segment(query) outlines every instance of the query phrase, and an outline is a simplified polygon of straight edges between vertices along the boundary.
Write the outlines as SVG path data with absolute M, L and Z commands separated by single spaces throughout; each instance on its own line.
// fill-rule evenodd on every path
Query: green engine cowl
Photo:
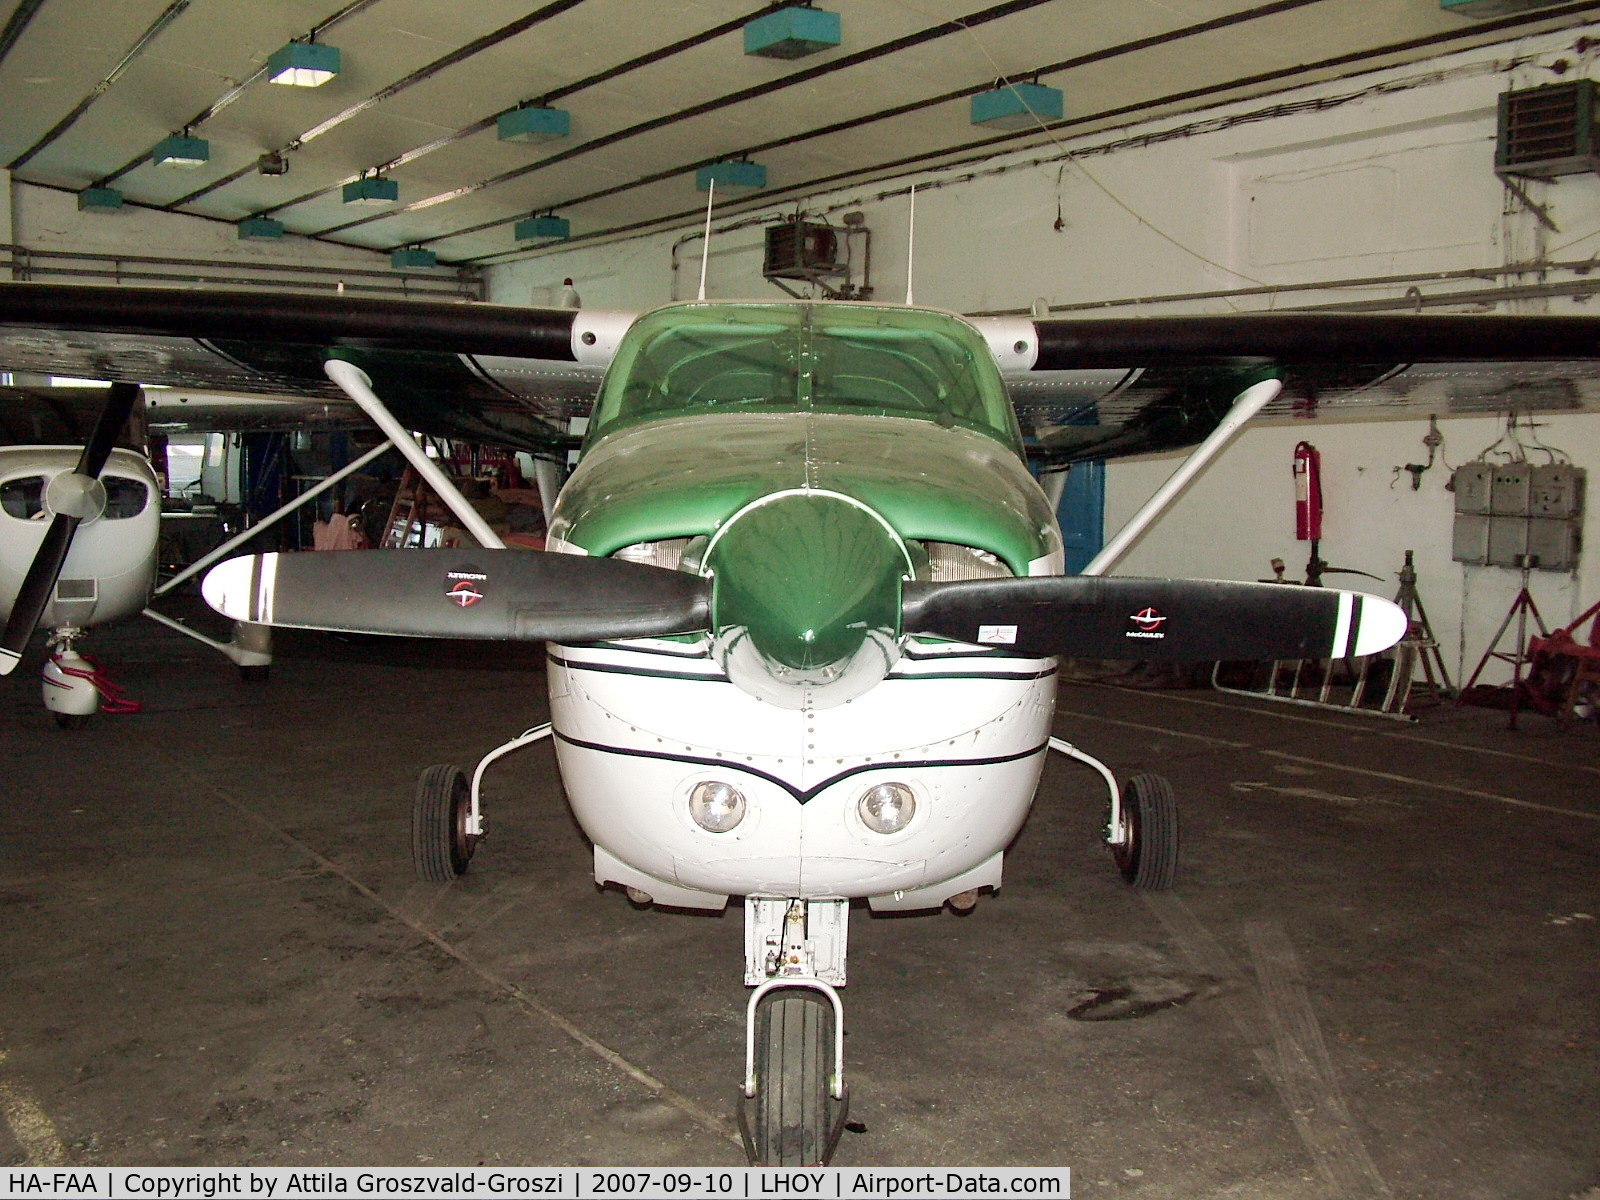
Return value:
M 837 493 L 807 490 L 781 493 L 759 500 L 731 518 L 713 541 L 705 563 L 713 575 L 712 622 L 720 640 L 750 667 L 748 650 L 753 649 L 775 684 L 828 688 L 866 670 L 879 679 L 896 657 L 892 648 L 899 632 L 902 580 L 913 572 L 904 544 L 875 512 Z

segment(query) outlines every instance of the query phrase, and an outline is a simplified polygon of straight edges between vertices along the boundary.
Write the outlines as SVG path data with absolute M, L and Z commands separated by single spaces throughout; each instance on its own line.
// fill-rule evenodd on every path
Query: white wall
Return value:
M 1600 253 L 1600 179 L 1584 175 L 1527 187 L 1561 232 L 1547 231 L 1493 176 L 1496 97 L 1500 91 L 1600 73 L 1574 45 L 1590 27 L 1310 88 L 927 176 L 808 199 L 810 212 L 861 209 L 875 236 L 873 267 L 878 300 L 903 300 L 906 282 L 907 182 L 917 182 L 915 300 L 966 312 L 1024 308 L 1039 296 L 1055 305 L 1501 266 L 1545 255 L 1554 262 Z M 1414 493 L 1401 464 L 1425 461 L 1426 419 L 1362 423 L 1308 422 L 1250 428 L 1125 559 L 1119 572 L 1257 579 L 1278 555 L 1299 575 L 1307 549 L 1293 540 L 1290 458 L 1295 441 L 1306 437 L 1322 452 L 1326 501 L 1324 558 L 1384 576 L 1384 583 L 1337 576 L 1376 593 L 1392 594 L 1405 549 L 1415 549 L 1423 599 L 1452 669 L 1473 668 L 1521 583 L 1515 572 L 1450 562 L 1452 507 L 1441 462 Z M 491 299 L 549 304 L 570 274 L 588 306 L 633 309 L 694 295 L 701 243 L 688 229 L 601 246 L 552 251 L 492 271 Z M 754 225 L 714 238 L 709 274 L 711 296 L 779 296 L 760 276 L 761 233 Z M 1119 314 L 1252 309 L 1402 296 L 1406 281 L 1364 287 L 1145 304 Z M 1591 550 L 1577 575 L 1535 572 L 1532 591 L 1548 619 L 1563 624 L 1600 593 L 1600 518 L 1588 519 Z M 1107 524 L 1112 531 L 1176 464 L 1173 457 L 1113 463 L 1108 471 Z M 1543 417 L 1542 436 L 1592 472 L 1600 470 L 1600 415 Z M 1496 440 L 1497 419 L 1441 419 L 1446 458 L 1456 466 Z M 1506 278 L 1419 283 L 1425 293 L 1582 278 L 1554 270 Z M 1502 302 L 1499 311 L 1584 311 L 1570 298 Z M 772 221 L 794 210 L 790 200 L 762 215 Z M 672 244 L 684 237 L 676 274 Z

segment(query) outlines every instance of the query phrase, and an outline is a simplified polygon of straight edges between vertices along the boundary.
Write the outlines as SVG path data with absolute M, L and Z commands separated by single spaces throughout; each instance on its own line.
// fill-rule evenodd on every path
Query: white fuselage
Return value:
M 809 711 L 768 704 L 731 684 L 705 646 L 660 640 L 584 648 L 550 646 L 550 694 L 558 757 L 573 812 L 596 849 L 596 879 L 635 888 L 668 905 L 720 908 L 730 895 L 871 899 L 874 908 L 927 908 L 963 891 L 1000 884 L 1002 853 L 1026 817 L 1042 768 L 1056 691 L 1055 660 L 1009 658 L 971 646 L 914 642 L 886 679 L 847 704 Z M 736 829 L 707 833 L 689 817 L 688 793 L 706 779 L 730 783 L 745 795 L 749 811 Z M 906 784 L 917 797 L 915 816 L 903 830 L 884 836 L 865 827 L 856 807 L 863 790 L 883 781 Z

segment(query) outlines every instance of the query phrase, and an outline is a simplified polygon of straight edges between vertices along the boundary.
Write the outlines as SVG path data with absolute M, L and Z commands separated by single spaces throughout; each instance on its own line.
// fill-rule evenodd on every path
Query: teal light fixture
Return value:
M 285 228 L 282 222 L 265 216 L 253 216 L 241 220 L 237 225 L 237 235 L 240 240 L 278 240 L 284 236 Z
M 1440 9 L 1445 12 L 1476 19 L 1489 19 L 1513 15 L 1553 6 L 1561 0 L 1440 0 Z
M 728 194 L 750 193 L 767 187 L 767 168 L 762 164 L 741 160 L 719 162 L 702 167 L 696 172 L 696 187 L 701 191 L 710 191 L 713 181 L 719 193 Z
M 793 4 L 764 14 L 748 22 L 743 27 L 745 54 L 790 60 L 839 46 L 841 40 L 841 22 L 839 14 L 811 7 L 807 4 Z
M 570 237 L 570 222 L 566 219 L 548 213 L 527 218 L 516 223 L 514 227 L 514 238 L 518 241 L 529 241 L 550 242 L 566 240 Z
M 412 246 L 393 250 L 390 257 L 391 265 L 394 269 L 423 269 L 438 266 L 436 253 L 418 246 Z
M 1061 120 L 1063 112 L 1063 91 L 1033 82 L 1017 82 L 1000 86 L 973 96 L 970 103 L 970 122 L 976 126 L 1005 130 L 1019 130 L 1037 127 L 1039 121 Z
M 152 161 L 155 165 L 185 169 L 193 169 L 204 165 L 209 159 L 209 144 L 207 140 L 190 136 L 187 132 L 168 136 L 156 145 L 152 153 Z
M 314 42 L 292 41 L 269 56 L 267 69 L 269 82 L 288 86 L 317 87 L 327 82 L 339 73 L 341 64 L 339 48 Z
M 500 114 L 496 120 L 498 140 L 509 142 L 537 142 L 553 140 L 568 136 L 570 132 L 570 113 L 566 110 L 537 106 L 525 106 Z
M 117 189 L 109 187 L 88 187 L 78 194 L 78 210 L 85 212 L 114 212 L 122 209 L 124 201 L 123 194 Z
M 380 206 L 397 202 L 399 194 L 398 184 L 392 180 L 375 175 L 364 176 L 357 180 L 345 184 L 342 190 L 342 203 L 369 206 Z

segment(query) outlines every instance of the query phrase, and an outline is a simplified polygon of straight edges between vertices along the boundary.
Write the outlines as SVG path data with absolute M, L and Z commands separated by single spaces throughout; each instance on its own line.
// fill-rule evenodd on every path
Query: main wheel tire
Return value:
M 263 665 L 240 665 L 238 669 L 241 681 L 247 683 L 263 683 L 268 681 L 270 674 L 270 664 Z
M 470 812 L 470 787 L 463 769 L 453 765 L 434 765 L 424 770 L 419 778 L 413 811 L 412 836 L 415 870 L 422 880 L 439 883 L 450 882 L 465 871 L 474 851 L 477 837 L 467 831 Z
M 80 730 L 86 727 L 90 719 L 90 714 L 78 714 L 59 712 L 53 713 L 56 724 L 63 730 L 72 731 Z
M 756 1015 L 755 1069 L 756 1081 L 754 1147 L 758 1165 L 784 1167 L 824 1165 L 829 1150 L 829 1079 L 832 1071 L 835 1040 L 835 1017 L 833 1007 L 823 995 L 810 989 L 786 988 L 767 994 L 758 1004 Z
M 1142 774 L 1130 778 L 1122 790 L 1122 805 L 1130 836 L 1127 844 L 1113 847 L 1113 856 L 1124 879 L 1133 886 L 1148 890 L 1165 890 L 1172 887 L 1176 876 L 1179 844 L 1178 816 L 1172 786 L 1168 780 L 1158 775 Z

